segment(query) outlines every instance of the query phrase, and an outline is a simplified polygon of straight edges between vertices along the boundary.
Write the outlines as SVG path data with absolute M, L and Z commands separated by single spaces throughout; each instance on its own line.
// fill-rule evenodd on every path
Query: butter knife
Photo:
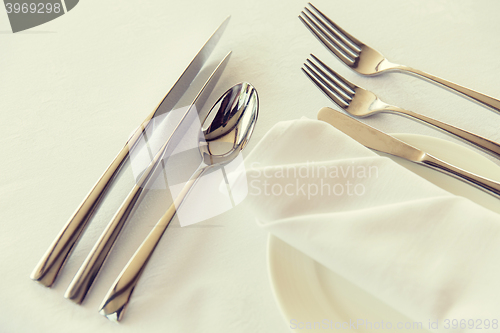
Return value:
M 325 107 L 318 112 L 317 118 L 330 124 L 346 134 L 363 145 L 371 149 L 403 158 L 410 161 L 436 170 L 454 177 L 478 188 L 500 199 L 500 182 L 495 181 L 464 170 L 439 159 L 390 135 L 382 132 L 353 118 L 331 108 Z

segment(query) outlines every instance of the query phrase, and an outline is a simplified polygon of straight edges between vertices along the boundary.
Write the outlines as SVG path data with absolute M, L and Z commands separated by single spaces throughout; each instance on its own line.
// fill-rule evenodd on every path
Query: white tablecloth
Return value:
M 242 2 L 226 0 L 187 2 L 147 1 L 81 1 L 67 14 L 51 22 L 17 34 L 11 34 L 6 12 L 0 9 L 0 113 L 1 169 L 0 193 L 0 332 L 13 332 L 288 332 L 287 328 L 272 297 L 266 265 L 266 233 L 255 225 L 253 218 L 239 207 L 204 222 L 183 228 L 175 224 L 167 232 L 136 289 L 124 321 L 118 326 L 97 314 L 97 308 L 115 277 L 170 202 L 169 194 L 164 191 L 151 191 L 124 231 L 90 294 L 82 307 L 62 298 L 66 287 L 100 233 L 133 184 L 132 170 L 127 168 L 99 211 L 53 289 L 46 289 L 29 279 L 30 273 L 54 237 L 125 142 L 131 132 L 159 102 L 209 36 L 228 14 L 232 19 L 209 64 L 212 69 L 217 59 L 231 49 L 234 55 L 207 106 L 232 84 L 247 80 L 258 89 L 261 106 L 259 121 L 248 152 L 277 121 L 305 117 L 314 118 L 320 107 L 333 105 L 299 70 L 309 53 L 313 53 L 350 80 L 376 93 L 385 101 L 453 124 L 500 142 L 500 115 L 416 78 L 399 74 L 389 74 L 374 78 L 364 78 L 348 70 L 316 40 L 297 18 L 305 1 L 262 1 Z M 497 18 L 500 5 L 497 1 L 438 0 L 380 1 L 361 0 L 338 2 L 318 0 L 314 4 L 356 37 L 380 50 L 391 60 L 418 68 L 495 96 L 500 97 L 500 72 L 498 34 L 500 22 Z M 364 121 L 384 131 L 418 133 L 454 140 L 441 133 L 410 120 L 392 115 L 378 115 Z

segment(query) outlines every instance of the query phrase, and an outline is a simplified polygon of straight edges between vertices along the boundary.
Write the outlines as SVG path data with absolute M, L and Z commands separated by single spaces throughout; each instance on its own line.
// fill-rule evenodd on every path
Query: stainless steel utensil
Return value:
M 202 162 L 173 203 L 144 241 L 127 264 L 116 280 L 106 296 L 100 308 L 100 313 L 111 320 L 118 321 L 122 318 L 125 309 L 130 299 L 132 293 L 153 252 L 176 212 L 196 182 L 206 171 L 215 166 L 225 164 L 233 160 L 246 145 L 252 134 L 257 119 L 259 106 L 257 93 L 254 87 L 247 83 L 242 83 L 231 88 L 218 100 L 203 123 L 202 128 L 204 139 L 199 141 L 199 149 L 202 156 Z
M 339 59 L 346 65 L 360 74 L 365 75 L 376 75 L 392 71 L 408 73 L 444 87 L 495 111 L 500 112 L 500 100 L 427 73 L 407 66 L 392 63 L 379 52 L 358 40 L 344 30 L 310 3 L 309 4 L 312 10 L 306 7 L 299 17 L 299 18 L 314 35 Z
M 500 182 L 485 178 L 462 169 L 445 162 L 429 154 L 406 143 L 346 115 L 341 112 L 325 107 L 318 112 L 318 119 L 327 122 L 368 148 L 403 158 L 415 163 L 429 167 L 454 177 L 470 184 L 500 199 Z
M 127 159 L 131 150 L 135 148 L 143 134 L 148 128 L 153 118 L 172 110 L 203 66 L 217 44 L 229 21 L 229 16 L 222 23 L 208 40 L 157 107 L 146 118 L 128 140 L 123 148 L 118 154 L 68 221 L 35 268 L 30 278 L 48 287 L 52 286 L 64 264 L 81 236 L 98 205 L 104 197 L 111 184 Z
M 228 16 L 208 40 L 154 111 L 149 114 L 128 140 L 125 145 L 105 171 L 52 243 L 30 276 L 34 280 L 46 286 L 51 287 L 82 234 L 90 219 L 118 173 L 128 157 L 131 150 L 135 148 L 144 133 L 150 125 L 153 118 L 170 111 L 180 99 L 200 70 L 217 44 L 229 21 Z
M 479 148 L 497 158 L 500 158 L 500 144 L 480 136 L 456 127 L 408 110 L 384 103 L 375 94 L 356 85 L 344 78 L 329 67 L 311 53 L 312 58 L 307 60 L 302 69 L 305 73 L 319 89 L 323 91 L 334 103 L 351 115 L 357 117 L 367 117 L 381 112 L 392 113 L 415 119 L 453 135 L 474 146 Z
M 108 224 L 70 284 L 65 294 L 65 297 L 79 304 L 82 302 L 90 289 L 114 244 L 145 188 L 147 183 L 156 175 L 163 159 L 171 155 L 184 133 L 191 124 L 194 119 L 198 119 L 198 113 L 202 110 L 203 106 L 210 95 L 223 72 L 230 58 L 231 52 L 223 59 L 207 81 L 188 109 L 174 131 L 161 148 L 112 219 Z

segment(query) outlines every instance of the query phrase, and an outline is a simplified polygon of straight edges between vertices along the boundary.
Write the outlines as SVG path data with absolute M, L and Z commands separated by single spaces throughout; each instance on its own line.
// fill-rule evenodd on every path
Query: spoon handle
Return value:
M 195 172 L 183 188 L 177 197 L 140 246 L 119 275 L 105 297 L 100 307 L 99 313 L 113 321 L 120 321 L 132 295 L 133 291 L 149 260 L 169 224 L 173 219 L 178 209 L 196 182 L 209 167 L 202 164 Z

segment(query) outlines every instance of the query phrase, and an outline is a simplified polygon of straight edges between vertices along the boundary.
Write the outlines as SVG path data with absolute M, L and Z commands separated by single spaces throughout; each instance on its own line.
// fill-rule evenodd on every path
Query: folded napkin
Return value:
M 375 296 L 410 318 L 419 321 L 451 319 L 497 319 L 500 312 L 500 268 L 500 216 L 464 198 L 450 194 L 404 168 L 388 158 L 379 156 L 328 124 L 314 120 L 303 119 L 279 123 L 271 129 L 245 161 L 249 192 L 245 202 L 256 216 L 259 226 Z

